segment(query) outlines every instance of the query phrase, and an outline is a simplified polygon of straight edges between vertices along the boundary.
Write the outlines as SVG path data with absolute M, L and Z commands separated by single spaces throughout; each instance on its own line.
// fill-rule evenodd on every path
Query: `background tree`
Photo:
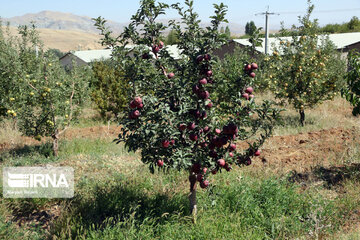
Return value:
M 0 80 L 0 118 L 4 117 L 8 114 L 15 118 L 16 112 L 12 109 L 13 101 L 15 101 L 14 97 L 18 92 L 19 88 L 18 86 L 17 75 L 21 73 L 21 66 L 18 53 L 15 48 L 15 44 L 16 42 L 14 37 L 10 35 L 9 27 L 3 28 L 1 21 L 0 24 Z
M 63 56 L 66 54 L 58 49 L 52 48 L 50 50 L 49 48 L 46 52 L 47 54 L 51 54 L 59 58 L 63 57 Z
M 358 17 L 354 16 L 349 22 L 348 24 L 348 28 L 351 30 L 355 30 L 360 29 L 360 21 Z
M 120 69 L 116 67 L 112 60 L 107 61 L 93 62 L 92 67 L 94 78 L 92 82 L 92 86 L 91 99 L 96 105 L 100 113 L 103 118 L 109 120 L 112 118 L 118 118 L 119 116 L 127 107 L 130 92 L 130 87 L 128 81 L 124 77 L 124 73 Z
M 360 113 L 360 53 L 358 52 L 351 52 L 348 56 L 348 68 L 349 70 L 346 76 L 347 83 L 346 85 L 342 90 L 342 94 L 354 107 L 352 112 L 354 116 L 359 115 Z
M 257 28 L 254 22 L 252 21 L 248 22 L 247 22 L 245 26 L 245 34 L 250 35 L 251 35 L 255 32 Z
M 11 53 L 11 59 L 8 58 L 2 59 L 6 63 L 2 66 L 3 76 L 7 77 L 0 80 L 2 85 L 9 84 L 5 99 L 9 99 L 4 105 L 7 115 L 16 119 L 18 128 L 24 135 L 35 137 L 35 139 L 40 140 L 42 136 L 50 136 L 53 141 L 53 152 L 56 157 L 58 150 L 58 141 L 59 137 L 76 117 L 81 109 L 88 88 L 89 76 L 91 76 L 87 70 L 83 70 L 75 67 L 71 72 L 67 73 L 62 67 L 58 58 L 43 51 L 41 42 L 39 41 L 38 34 L 34 26 L 20 26 L 19 31 L 20 37 L 12 37 L 6 40 L 2 39 L 1 46 L 5 46 L 7 53 Z M 11 44 L 6 42 L 11 40 Z
M 177 45 L 182 53 L 181 58 L 176 60 L 170 56 L 166 46 L 161 41 L 161 33 L 166 28 L 162 23 L 156 22 L 157 18 L 162 15 L 169 6 L 162 3 L 157 4 L 152 0 L 143 0 L 137 13 L 132 17 L 130 25 L 124 29 L 124 33 L 117 39 L 113 39 L 105 25 L 105 20 L 100 17 L 96 20 L 96 26 L 102 31 L 104 44 L 115 46 L 115 55 L 119 67 L 124 71 L 126 78 L 130 80 L 131 96 L 127 114 L 119 121 L 123 127 L 117 143 L 124 141 L 129 151 L 140 151 L 142 161 L 149 165 L 150 172 L 154 172 L 157 166 L 159 170 L 168 171 L 172 169 L 189 171 L 190 193 L 189 199 L 191 212 L 196 215 L 196 186 L 198 181 L 202 189 L 209 186 L 209 176 L 223 170 L 230 171 L 232 164 L 243 165 L 251 165 L 251 158 L 260 154 L 259 148 L 271 133 L 273 122 L 272 114 L 276 115 L 276 111 L 267 106 L 257 107 L 251 95 L 253 91 L 251 87 L 247 85 L 257 68 L 256 64 L 246 64 L 247 68 L 242 70 L 239 77 L 243 79 L 241 83 L 241 91 L 232 97 L 233 104 L 231 109 L 218 110 L 210 99 L 217 86 L 213 77 L 213 66 L 217 60 L 210 55 L 212 50 L 216 49 L 226 41 L 224 35 L 219 33 L 219 24 L 225 21 L 226 6 L 222 4 L 214 4 L 215 15 L 211 17 L 211 26 L 204 29 L 200 27 L 200 21 L 197 14 L 193 10 L 193 1 L 185 0 L 186 10 L 176 3 L 170 6 L 177 11 L 181 18 L 181 23 L 171 19 L 169 24 L 177 33 L 179 40 Z M 239 149 L 236 145 L 236 140 L 244 141 L 256 135 L 260 138 L 252 138 L 247 149 Z M 137 46 L 132 51 L 133 55 L 129 57 L 126 44 L 131 42 Z
M 231 37 L 231 32 L 229 26 L 226 26 L 225 31 L 226 32 L 224 32 L 227 38 L 230 39 Z
M 171 29 L 167 36 L 165 42 L 168 45 L 173 45 L 177 43 L 178 41 L 177 35 L 176 31 L 172 30 Z
M 310 16 L 314 7 L 308 0 L 309 7 L 306 15 L 299 19 L 301 26 L 292 29 L 292 41 L 283 41 L 279 38 L 280 44 L 279 48 L 274 48 L 273 55 L 269 58 L 270 64 L 269 78 L 272 80 L 270 85 L 277 98 L 285 99 L 295 107 L 299 112 L 301 125 L 304 125 L 305 117 L 305 108 L 311 108 L 328 99 L 332 99 L 341 86 L 345 70 L 344 60 L 342 61 L 332 42 L 326 36 L 318 37 L 319 29 L 317 20 L 311 21 Z

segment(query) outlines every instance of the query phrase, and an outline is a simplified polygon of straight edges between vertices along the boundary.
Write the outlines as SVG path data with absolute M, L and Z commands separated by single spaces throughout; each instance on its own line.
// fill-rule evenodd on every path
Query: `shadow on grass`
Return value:
M 314 170 L 314 175 L 318 178 L 326 182 L 327 187 L 330 188 L 337 185 L 341 184 L 344 180 L 349 179 L 360 179 L 360 164 L 358 163 L 353 163 L 353 164 L 345 166 L 337 167 L 323 168 L 325 167 L 319 167 Z
M 300 116 L 296 115 L 286 115 L 281 117 L 281 120 L 276 123 L 277 126 L 286 127 L 302 127 L 300 121 Z M 305 119 L 305 125 L 313 125 L 317 122 L 313 119 L 314 118 L 308 117 L 306 118 Z
M 183 216 L 190 213 L 188 199 L 186 195 L 178 194 L 170 196 L 164 193 L 149 193 L 144 187 L 142 183 L 132 183 L 120 180 L 114 185 L 109 187 L 105 184 L 97 185 L 91 190 L 86 193 L 86 197 L 80 193 L 73 198 L 70 202 L 68 214 L 59 221 L 54 229 L 54 235 L 62 236 L 71 234 L 73 236 L 86 234 L 86 230 L 99 230 L 114 224 L 131 219 L 135 225 L 141 225 L 146 220 L 150 220 L 155 224 L 171 221 L 172 216 Z
M 312 182 L 321 181 L 325 181 L 325 187 L 330 188 L 337 186 L 342 184 L 342 182 L 348 179 L 360 179 L 360 163 L 354 163 L 349 165 L 337 167 L 338 166 L 333 166 L 326 168 L 322 166 L 318 166 L 310 172 L 302 173 L 297 173 L 296 171 L 292 172 L 288 180 L 292 182 L 297 182 L 305 185 Z
M 52 144 L 50 143 L 43 143 L 45 144 L 37 145 L 32 145 L 30 146 L 26 145 L 22 147 L 15 148 L 4 152 L 0 154 L 0 161 L 1 161 L 5 160 L 2 158 L 10 156 L 17 158 L 15 157 L 22 157 L 35 156 L 33 155 L 48 157 L 53 156 L 52 148 Z

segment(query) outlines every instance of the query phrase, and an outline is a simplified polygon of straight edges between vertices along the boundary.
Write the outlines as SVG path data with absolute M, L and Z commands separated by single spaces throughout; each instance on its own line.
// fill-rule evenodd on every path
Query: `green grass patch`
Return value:
M 336 208 L 333 201 L 329 201 L 316 194 L 300 193 L 297 186 L 286 181 L 273 178 L 267 179 L 255 179 L 248 177 L 240 177 L 235 173 L 225 177 L 219 177 L 217 182 L 207 191 L 200 190 L 198 194 L 198 205 L 199 209 L 197 225 L 192 224 L 188 206 L 188 200 L 186 194 L 180 192 L 171 194 L 167 191 L 154 191 L 156 183 L 149 178 L 138 176 L 137 180 L 123 176 L 119 176 L 108 181 L 96 182 L 90 187 L 86 185 L 71 202 L 69 210 L 57 224 L 53 234 L 63 239 L 69 238 L 78 239 L 225 239 L 290 239 L 303 236 L 311 236 L 327 234 L 341 226 L 335 223 L 340 210 Z

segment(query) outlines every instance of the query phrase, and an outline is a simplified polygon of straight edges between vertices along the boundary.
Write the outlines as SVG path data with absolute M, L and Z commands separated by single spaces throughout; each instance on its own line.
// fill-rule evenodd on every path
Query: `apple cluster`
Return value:
M 144 106 L 141 97 L 136 97 L 130 102 L 129 106 L 131 110 L 132 109 L 129 114 L 129 118 L 132 119 L 136 119 L 140 117 L 140 111 L 143 107 Z

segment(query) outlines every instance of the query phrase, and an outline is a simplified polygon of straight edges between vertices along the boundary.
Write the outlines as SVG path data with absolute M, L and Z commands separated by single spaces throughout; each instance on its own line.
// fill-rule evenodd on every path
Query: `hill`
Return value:
M 49 49 L 53 48 L 58 49 L 63 52 L 67 52 L 71 50 L 78 50 L 99 49 L 103 48 L 99 42 L 101 37 L 99 34 L 82 32 L 81 31 L 67 30 L 59 30 L 39 28 L 38 30 L 40 38 L 44 44 L 45 49 Z M 10 27 L 10 33 L 13 35 L 17 34 L 17 28 L 13 27 Z
M 26 14 L 22 16 L 17 16 L 9 18 L 5 18 L 4 21 L 8 21 L 13 26 L 23 25 L 27 25 L 34 22 L 37 28 L 42 28 L 58 30 L 72 30 L 81 31 L 89 33 L 98 33 L 98 30 L 94 26 L 94 22 L 91 17 L 85 16 L 79 16 L 71 13 L 67 13 L 51 11 L 44 11 L 37 13 L 33 14 L 33 13 Z M 117 23 L 112 21 L 108 21 L 109 27 L 115 32 L 120 33 L 123 29 L 126 24 Z

